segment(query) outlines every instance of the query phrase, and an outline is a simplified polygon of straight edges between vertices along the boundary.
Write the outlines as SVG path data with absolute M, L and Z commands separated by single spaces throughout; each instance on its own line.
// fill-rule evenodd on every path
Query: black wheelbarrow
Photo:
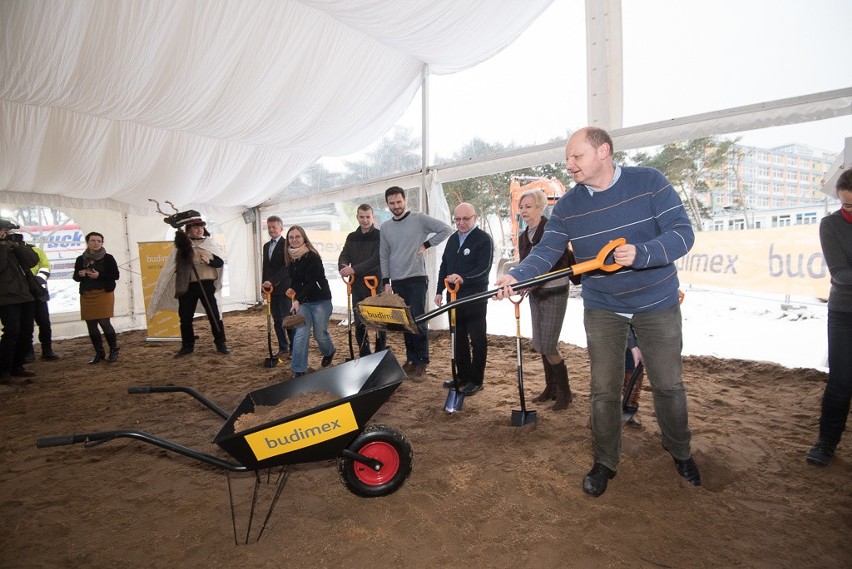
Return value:
M 411 473 L 414 451 L 402 432 L 382 425 L 366 425 L 372 416 L 390 397 L 406 377 L 391 350 L 387 350 L 250 392 L 232 413 L 228 413 L 190 387 L 177 386 L 141 386 L 128 388 L 132 394 L 182 392 L 190 395 L 226 420 L 212 441 L 237 461 L 232 462 L 147 433 L 126 429 L 48 437 L 37 440 L 37 447 L 42 448 L 82 443 L 91 446 L 119 438 L 136 439 L 231 472 L 255 472 L 255 484 L 245 541 L 248 543 L 260 480 L 259 469 L 281 467 L 273 498 L 256 540 L 261 537 L 289 473 L 288 465 L 336 459 L 340 477 L 351 493 L 364 497 L 377 497 L 391 494 L 401 487 Z M 229 475 L 228 485 L 235 539 L 237 544 L 237 531 L 233 497 Z M 299 408 L 299 401 L 327 401 L 308 408 Z

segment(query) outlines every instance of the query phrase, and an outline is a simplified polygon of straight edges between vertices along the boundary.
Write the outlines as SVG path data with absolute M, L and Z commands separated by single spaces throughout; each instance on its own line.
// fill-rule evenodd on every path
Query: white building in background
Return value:
M 823 217 L 835 209 L 838 201 L 827 198 L 821 191 L 821 187 L 837 154 L 799 144 L 792 144 L 768 149 L 736 145 L 730 155 L 725 174 L 710 182 L 712 189 L 699 195 L 704 205 L 711 213 L 712 219 L 702 221 L 704 231 L 719 231 L 768 228 L 815 224 Z

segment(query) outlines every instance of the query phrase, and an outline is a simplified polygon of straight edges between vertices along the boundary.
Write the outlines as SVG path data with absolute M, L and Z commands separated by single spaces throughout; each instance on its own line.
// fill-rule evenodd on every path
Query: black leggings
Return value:
M 98 328 L 99 324 L 105 335 L 106 334 L 110 334 L 114 335 L 115 331 L 109 318 L 101 318 L 103 319 L 90 320 L 86 320 L 89 335 L 97 338 L 100 334 Z

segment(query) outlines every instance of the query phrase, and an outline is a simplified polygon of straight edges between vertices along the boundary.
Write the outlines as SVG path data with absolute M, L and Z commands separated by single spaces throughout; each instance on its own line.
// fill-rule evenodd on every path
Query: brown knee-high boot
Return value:
M 552 367 L 545 355 L 541 355 L 542 360 L 545 373 L 545 378 L 546 386 L 542 393 L 530 400 L 537 403 L 549 401 L 555 399 L 557 394 L 556 387 L 553 380 L 553 376 Z
M 566 364 L 564 360 L 556 364 L 551 364 L 554 382 L 557 391 L 556 396 L 556 401 L 552 409 L 555 410 L 562 410 L 567 409 L 570 404 L 573 400 L 573 395 L 570 388 Z

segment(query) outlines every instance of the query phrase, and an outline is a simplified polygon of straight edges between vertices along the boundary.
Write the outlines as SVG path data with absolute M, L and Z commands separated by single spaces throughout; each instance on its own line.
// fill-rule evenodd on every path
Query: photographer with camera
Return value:
M 114 308 L 114 292 L 119 275 L 118 267 L 114 257 L 106 252 L 103 246 L 104 238 L 102 234 L 90 231 L 85 238 L 87 247 L 83 254 L 76 259 L 73 279 L 79 283 L 81 319 L 86 321 L 90 339 L 96 351 L 95 356 L 87 363 L 96 365 L 106 357 L 100 332 L 98 327 L 102 328 L 110 349 L 108 361 L 115 362 L 118 358 L 117 336 L 110 320 L 113 316 Z
M 27 271 L 38 263 L 38 257 L 31 247 L 24 245 L 22 235 L 13 233 L 19 226 L 10 220 L 0 219 L 0 320 L 3 330 L 0 340 L 0 383 L 9 383 L 9 377 L 33 377 L 35 373 L 24 369 L 23 365 L 26 354 L 31 343 L 34 325 L 34 299 L 27 280 Z

